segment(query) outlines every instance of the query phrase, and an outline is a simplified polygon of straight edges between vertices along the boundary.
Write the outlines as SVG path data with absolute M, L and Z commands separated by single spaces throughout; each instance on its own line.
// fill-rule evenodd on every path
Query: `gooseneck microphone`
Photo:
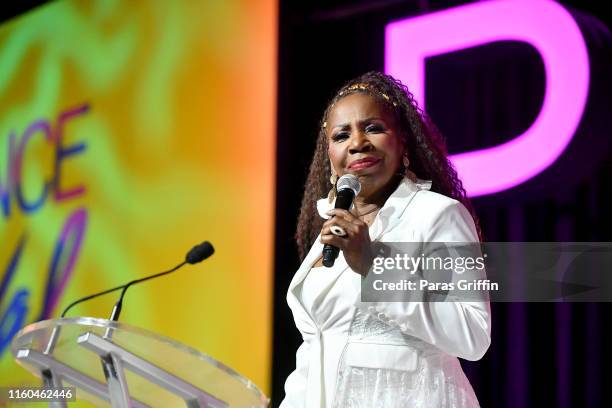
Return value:
M 351 174 L 346 174 L 339 178 L 336 185 L 337 195 L 335 203 L 335 208 L 349 210 L 351 207 L 355 198 L 359 193 L 361 189 L 360 183 L 357 177 Z M 325 244 L 323 250 L 323 265 L 327 267 L 332 267 L 339 254 L 339 248 L 329 244 Z
M 184 261 L 170 270 L 139 279 L 133 280 L 126 284 L 81 298 L 75 301 L 66 307 L 61 315 L 62 319 L 72 307 L 83 302 L 112 292 L 123 289 L 119 298 L 112 311 L 110 320 L 117 321 L 121 311 L 123 298 L 128 288 L 135 284 L 172 273 L 186 264 L 196 264 L 210 257 L 214 252 L 213 246 L 207 241 L 193 247 L 187 254 Z

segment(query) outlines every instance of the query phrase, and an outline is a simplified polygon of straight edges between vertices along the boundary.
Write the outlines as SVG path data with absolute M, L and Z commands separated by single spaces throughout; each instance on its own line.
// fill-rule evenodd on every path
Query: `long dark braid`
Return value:
M 332 187 L 329 177 L 331 172 L 327 151 L 327 139 L 325 129 L 328 115 L 332 108 L 341 98 L 357 92 L 367 93 L 383 101 L 394 113 L 408 152 L 410 170 L 419 178 L 433 181 L 431 190 L 460 201 L 470 212 L 475 221 L 480 239 L 482 238 L 477 218 L 456 171 L 448 159 L 444 138 L 425 112 L 420 108 L 405 85 L 391 76 L 372 71 L 348 82 L 340 89 L 328 104 L 321 121 L 313 159 L 310 166 L 303 197 L 295 236 L 300 257 L 304 258 L 322 228 L 323 220 L 319 217 L 316 206 L 316 201 L 325 196 Z

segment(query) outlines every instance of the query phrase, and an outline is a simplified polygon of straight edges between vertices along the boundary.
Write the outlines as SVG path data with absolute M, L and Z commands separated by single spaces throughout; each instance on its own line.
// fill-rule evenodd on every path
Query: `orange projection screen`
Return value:
M 176 266 L 192 246 L 208 239 L 217 250 L 210 259 L 169 276 L 132 287 L 125 297 L 121 321 L 165 335 L 218 359 L 253 381 L 269 396 L 271 355 L 274 186 L 275 164 L 276 30 L 277 8 L 276 0 L 168 1 L 58 0 L 0 25 L 0 340 L 0 386 L 37 385 L 39 381 L 15 363 L 10 351 L 10 339 L 27 323 L 58 317 L 65 306 L 77 298 Z M 108 295 L 75 307 L 68 316 L 108 317 L 118 295 Z

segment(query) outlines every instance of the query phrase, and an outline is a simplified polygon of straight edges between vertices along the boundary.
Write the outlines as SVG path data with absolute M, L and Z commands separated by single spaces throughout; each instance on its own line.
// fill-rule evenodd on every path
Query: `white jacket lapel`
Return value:
M 392 229 L 397 225 L 406 209 L 417 192 L 421 190 L 429 190 L 432 182 L 420 180 L 414 182 L 409 179 L 404 178 L 392 195 L 388 198 L 383 207 L 379 212 L 370 230 L 370 238 L 372 242 L 379 240 L 383 234 Z
M 377 216 L 376 220 L 370 230 L 370 238 L 372 242 L 379 240 L 382 235 L 394 227 L 401 219 L 403 213 L 416 193 L 420 190 L 427 190 L 431 187 L 431 182 L 419 180 L 416 183 L 406 178 L 399 185 L 395 191 L 389 198 Z M 307 311 L 297 297 L 296 290 L 299 284 L 303 281 L 317 259 L 321 256 L 323 245 L 320 241 L 320 236 L 318 236 L 306 257 L 295 274 L 290 284 L 287 299 L 289 306 L 294 310 L 299 310 L 312 319 Z M 338 276 L 349 267 L 348 266 L 343 256 L 339 256 L 334 267 L 330 268 L 329 272 Z M 334 202 L 330 203 L 326 198 L 318 201 L 317 206 L 320 216 L 328 218 L 324 213 L 334 207 Z

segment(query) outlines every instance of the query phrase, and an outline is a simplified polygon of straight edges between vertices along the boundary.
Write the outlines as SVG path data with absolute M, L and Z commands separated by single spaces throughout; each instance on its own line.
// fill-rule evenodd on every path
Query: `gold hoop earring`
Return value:
M 335 188 L 336 182 L 337 184 L 338 176 L 333 171 L 329 179 L 329 180 L 332 186 Z
M 410 162 L 408 157 L 407 154 L 404 154 L 402 158 L 402 162 L 404 169 L 408 170 Z
M 336 185 L 338 178 L 337 174 L 336 173 L 332 171 L 332 173 L 329 179 L 330 182 L 332 186 L 327 196 L 329 204 L 330 203 L 332 203 L 336 196 Z
M 408 179 L 412 181 L 412 182 L 416 182 L 417 178 L 415 173 L 409 169 L 409 166 L 410 162 L 407 154 L 402 155 L 402 167 L 399 175 Z

